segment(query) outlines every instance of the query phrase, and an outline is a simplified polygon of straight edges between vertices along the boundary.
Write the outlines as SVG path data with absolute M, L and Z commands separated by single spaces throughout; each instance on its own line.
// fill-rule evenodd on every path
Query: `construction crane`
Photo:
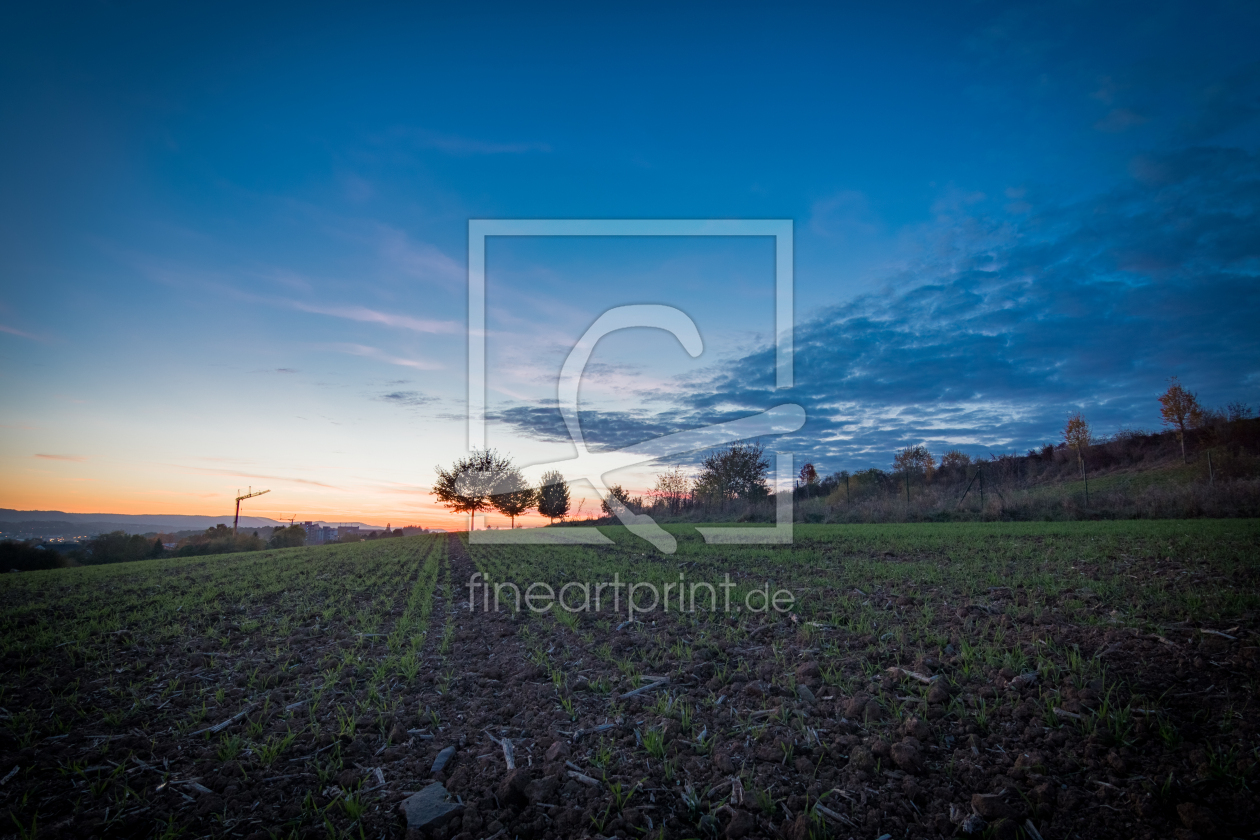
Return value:
M 260 496 L 271 491 L 264 490 L 253 492 L 251 486 L 246 494 L 237 496 L 235 500 L 236 508 L 233 530 L 234 535 L 236 534 L 239 522 L 240 504 L 242 500 Z

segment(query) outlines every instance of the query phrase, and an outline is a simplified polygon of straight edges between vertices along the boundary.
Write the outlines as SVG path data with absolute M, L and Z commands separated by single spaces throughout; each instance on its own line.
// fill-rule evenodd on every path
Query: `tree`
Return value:
M 500 513 L 510 517 L 511 527 L 515 528 L 515 517 L 522 514 L 534 506 L 537 501 L 537 491 L 528 485 L 518 469 L 512 467 L 501 475 L 495 487 L 495 491 L 491 496 L 491 504 Z
M 1065 443 L 1076 451 L 1081 471 L 1084 476 L 1084 466 L 1083 455 L 1084 449 L 1091 444 L 1091 431 L 1088 423 L 1079 412 L 1070 416 L 1065 427 L 1062 435 Z
M 508 472 L 515 469 L 509 456 L 499 454 L 495 449 L 475 450 L 469 455 L 456 461 L 448 471 L 435 466 L 438 478 L 432 491 L 437 500 L 453 512 L 470 514 L 470 530 L 473 530 L 473 516 L 478 512 L 492 507 L 491 496 L 498 492 L 499 483 Z
M 1174 427 L 1181 449 L 1183 464 L 1187 462 L 1185 443 L 1185 436 L 1187 429 L 1196 428 L 1203 423 L 1204 413 L 1197 399 L 1197 395 L 1188 391 L 1179 383 L 1178 378 L 1175 376 L 1170 378 L 1170 387 L 1159 399 L 1161 406 L 1161 415 L 1164 425 Z
M 907 447 L 895 456 L 893 466 L 894 472 L 904 472 L 908 474 L 923 475 L 929 479 L 935 471 L 935 460 L 928 450 L 922 444 L 912 447 Z
M 289 526 L 275 529 L 272 534 L 267 544 L 269 548 L 277 548 L 300 547 L 305 544 L 306 534 L 303 525 L 294 524 Z
M 553 523 L 558 518 L 562 519 L 568 514 L 570 507 L 570 496 L 569 489 L 562 474 L 553 470 L 545 473 L 542 477 L 540 486 L 537 491 L 537 506 L 540 514 L 548 517 Z
M 680 466 L 676 466 L 657 475 L 655 488 L 652 492 L 653 496 L 666 506 L 670 513 L 677 514 L 682 507 L 690 493 L 692 482 Z
M 165 550 L 165 548 L 160 537 L 156 537 L 149 554 L 150 557 L 154 558 L 158 558 L 162 556 Z
M 1088 505 L 1088 486 L 1083 455 L 1085 448 L 1091 444 L 1091 431 L 1088 423 L 1078 411 L 1069 417 L 1063 432 L 1063 440 L 1069 446 L 1075 449 L 1078 456 L 1078 462 L 1082 478 L 1085 483 L 1085 495 L 1086 505 Z
M 608 486 L 608 497 L 601 501 L 601 506 L 605 514 L 611 516 L 615 514 L 609 500 L 615 498 L 624 507 L 629 508 L 631 504 L 631 499 L 628 493 L 620 484 Z
M 712 452 L 703 462 L 701 472 L 695 483 L 696 495 L 723 501 L 738 499 L 754 501 L 768 497 L 769 489 L 766 477 L 770 464 L 762 445 L 735 443 L 725 449 Z
M 941 470 L 955 468 L 964 469 L 971 465 L 971 457 L 956 448 L 945 453 L 942 457 L 940 463 Z

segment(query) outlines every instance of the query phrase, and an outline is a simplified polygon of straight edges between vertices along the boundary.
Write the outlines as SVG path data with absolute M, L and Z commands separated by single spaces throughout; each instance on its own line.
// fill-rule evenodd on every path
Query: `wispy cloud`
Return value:
M 972 216 L 968 247 L 926 251 L 925 260 L 883 287 L 800 322 L 795 331 L 796 388 L 776 391 L 774 349 L 766 346 L 690 377 L 688 389 L 656 395 L 668 403 L 667 411 L 587 410 L 580 415 L 584 432 L 593 443 L 620 448 L 673 431 L 714 423 L 792 402 L 805 406 L 809 420 L 802 430 L 776 443 L 829 469 L 888 465 L 896 448 L 924 441 L 937 450 L 957 446 L 976 454 L 1032 447 L 1057 438 L 1068 410 L 1082 408 L 1098 430 L 1158 424 L 1157 396 L 1176 373 L 1213 405 L 1237 399 L 1255 404 L 1260 376 L 1260 336 L 1252 323 L 1260 301 L 1255 275 L 1260 259 L 1260 156 L 1239 150 L 1197 148 L 1153 159 L 1141 178 L 1089 200 L 1043 210 L 1012 230 L 1008 219 Z M 567 441 L 567 432 L 553 403 L 508 407 L 493 418 L 531 437 Z
M 342 490 L 338 487 L 318 481 L 287 476 L 282 476 L 248 473 L 240 471 L 225 469 L 218 469 L 181 465 L 170 465 L 196 474 L 221 475 L 245 479 L 249 479 L 295 483 L 337 490 Z
M 0 332 L 13 335 L 19 337 L 40 342 L 46 341 L 41 337 L 6 325 L 0 324 Z
M 378 248 L 383 259 L 391 266 L 405 275 L 427 281 L 441 281 L 445 283 L 463 283 L 466 279 L 466 266 L 451 258 L 440 249 L 430 243 L 414 240 L 403 231 L 387 225 L 377 225 L 374 230 Z
M 376 323 L 423 333 L 436 334 L 458 334 L 464 327 L 456 322 L 413 318 L 409 316 L 377 311 L 361 306 L 346 306 L 310 304 L 300 301 L 291 301 L 290 305 L 301 311 L 368 323 Z
M 375 398 L 394 405 L 409 407 L 417 407 L 437 402 L 439 398 L 412 391 L 397 391 L 385 394 Z
M 509 154 L 545 153 L 552 151 L 549 144 L 536 142 L 499 142 L 487 141 L 423 129 L 399 129 L 396 135 L 411 141 L 416 147 L 432 149 L 456 156 L 498 155 Z
M 433 370 L 441 370 L 444 366 L 438 363 L 420 359 L 410 359 L 392 355 L 374 347 L 356 344 L 343 344 L 337 346 L 340 351 L 348 354 L 376 359 L 390 364 L 428 371 Z
M 40 459 L 75 462 L 83 462 L 88 459 L 84 456 L 59 454 L 52 454 L 37 453 L 33 457 Z

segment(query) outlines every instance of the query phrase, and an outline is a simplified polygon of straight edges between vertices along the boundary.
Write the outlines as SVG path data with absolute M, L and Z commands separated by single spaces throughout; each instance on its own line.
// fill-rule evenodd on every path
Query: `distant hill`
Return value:
M 8 534 L 13 533 L 49 536 L 60 535 L 69 536 L 110 532 L 120 530 L 130 533 L 167 532 L 204 529 L 220 524 L 232 525 L 233 514 L 218 516 L 158 514 L 130 515 L 107 513 L 69 513 L 61 511 L 24 511 L 0 508 L 0 530 Z M 277 520 L 265 517 L 241 515 L 240 528 L 270 528 L 288 525 L 288 520 Z M 319 521 L 323 525 L 356 525 L 367 530 L 382 530 L 384 526 L 353 522 L 335 522 Z

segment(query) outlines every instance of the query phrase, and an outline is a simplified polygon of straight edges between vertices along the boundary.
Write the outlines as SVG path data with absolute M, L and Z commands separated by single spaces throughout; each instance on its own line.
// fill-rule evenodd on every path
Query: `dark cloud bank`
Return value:
M 1130 181 L 1105 195 L 1022 218 L 958 218 L 944 226 L 956 244 L 879 290 L 818 313 L 796 325 L 796 388 L 773 391 L 773 349 L 769 347 L 713 369 L 687 383 L 687 395 L 669 395 L 667 412 L 583 412 L 583 429 L 591 443 L 618 448 L 676 430 L 739 417 L 785 402 L 800 403 L 810 416 L 805 428 L 777 443 L 829 470 L 888 465 L 895 448 L 924 441 L 937 451 L 956 444 L 973 454 L 1026 449 L 1057 438 L 1068 412 L 1081 409 L 1099 432 L 1158 427 L 1157 396 L 1175 374 L 1212 406 L 1238 399 L 1255 405 L 1260 394 L 1260 223 L 1260 162 L 1254 153 L 1237 149 L 1199 147 L 1134 162 Z M 568 439 L 555 405 L 528 405 L 502 410 L 497 419 L 532 437 Z

